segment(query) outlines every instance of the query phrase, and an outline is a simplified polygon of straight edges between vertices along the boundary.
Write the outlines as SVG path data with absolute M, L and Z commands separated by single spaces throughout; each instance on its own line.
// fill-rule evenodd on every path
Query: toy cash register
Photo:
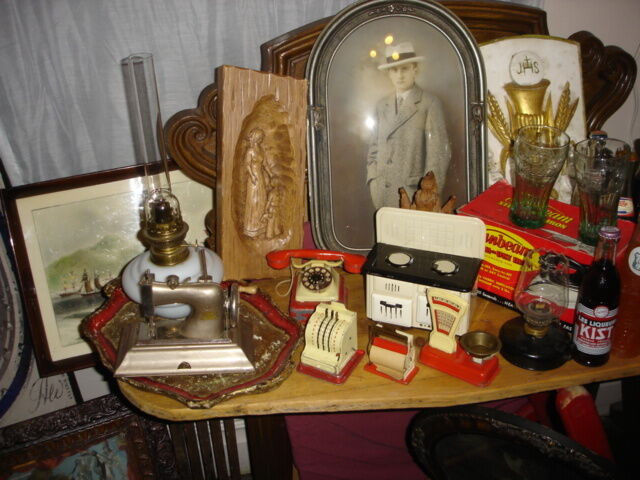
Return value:
M 309 318 L 305 331 L 305 347 L 302 353 L 298 371 L 338 384 L 343 383 L 364 354 L 363 350 L 357 350 L 357 316 L 355 312 L 349 310 L 342 304 L 338 302 L 318 305 L 313 315 Z

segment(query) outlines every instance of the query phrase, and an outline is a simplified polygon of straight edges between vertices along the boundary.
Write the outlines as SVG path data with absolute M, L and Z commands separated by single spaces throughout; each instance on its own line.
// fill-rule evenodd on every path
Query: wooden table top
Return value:
M 565 387 L 640 375 L 640 357 L 621 359 L 612 356 L 606 365 L 594 368 L 584 367 L 571 360 L 558 369 L 542 372 L 527 371 L 514 366 L 499 356 L 501 371 L 488 387 L 478 387 L 419 363 L 419 372 L 408 385 L 403 385 L 365 371 L 363 367 L 368 360 L 366 354 L 344 384 L 337 385 L 295 371 L 279 386 L 268 392 L 238 396 L 207 409 L 191 409 L 176 400 L 160 394 L 144 391 L 122 381 L 118 382 L 121 391 L 130 401 L 144 412 L 166 420 L 179 421 L 266 414 L 324 412 L 438 407 L 489 401 L 518 396 Z M 471 330 L 483 330 L 496 334 L 504 322 L 516 316 L 515 312 L 480 298 L 475 298 L 472 311 Z M 359 348 L 366 349 L 368 321 L 365 316 L 364 276 L 347 274 L 346 283 L 349 289 L 348 308 L 358 312 Z M 278 280 L 261 280 L 256 283 L 263 292 L 267 293 L 283 312 L 287 311 L 288 299 L 275 294 L 274 287 Z M 415 334 L 425 337 L 427 332 L 414 330 Z

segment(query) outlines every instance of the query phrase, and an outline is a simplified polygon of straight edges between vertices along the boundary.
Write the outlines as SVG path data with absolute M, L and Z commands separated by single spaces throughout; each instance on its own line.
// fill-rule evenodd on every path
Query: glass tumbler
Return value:
M 519 130 L 514 143 L 513 157 L 515 162 L 515 186 L 510 211 L 510 221 L 516 225 L 525 228 L 541 228 L 546 222 L 548 200 L 555 182 L 564 164 L 569 152 L 569 136 L 555 127 L 547 126 L 524 126 Z
M 599 229 L 603 226 L 616 226 L 618 204 L 620 195 L 625 185 L 627 173 L 627 166 L 631 152 L 629 145 L 623 141 L 611 138 L 590 138 L 576 144 L 573 157 L 576 181 L 580 202 L 579 240 L 586 244 L 595 246 L 597 242 Z

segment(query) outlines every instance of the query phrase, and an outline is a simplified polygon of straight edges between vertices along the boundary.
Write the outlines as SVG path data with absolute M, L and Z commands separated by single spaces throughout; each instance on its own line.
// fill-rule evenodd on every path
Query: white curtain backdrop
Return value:
M 354 0 L 1 0 L 0 5 L 0 155 L 12 186 L 135 164 L 120 61 L 131 53 L 150 52 L 154 57 L 162 113 L 164 122 L 179 110 L 194 107 L 200 90 L 213 81 L 215 67 L 224 64 L 257 69 L 260 63 L 259 46 L 270 39 L 315 20 L 335 14 Z M 540 7 L 543 0 L 521 0 L 517 2 Z

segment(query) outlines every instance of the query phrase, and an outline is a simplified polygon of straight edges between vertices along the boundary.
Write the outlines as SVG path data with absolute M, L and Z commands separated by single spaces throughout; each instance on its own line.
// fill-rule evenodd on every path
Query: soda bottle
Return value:
M 640 306 L 640 213 L 638 222 L 627 249 L 627 253 L 618 266 L 621 282 L 622 294 L 620 298 L 618 321 L 614 329 L 612 349 L 613 354 L 622 358 L 628 358 L 640 354 L 640 318 L 639 314 Z
M 585 366 L 599 366 L 604 364 L 608 361 L 611 348 L 611 334 L 618 315 L 618 311 L 620 291 L 620 277 L 615 265 L 615 260 L 617 243 L 620 237 L 620 230 L 614 226 L 603 226 L 599 232 L 598 241 L 593 262 L 584 274 L 579 290 L 572 336 L 572 356 L 575 361 Z

